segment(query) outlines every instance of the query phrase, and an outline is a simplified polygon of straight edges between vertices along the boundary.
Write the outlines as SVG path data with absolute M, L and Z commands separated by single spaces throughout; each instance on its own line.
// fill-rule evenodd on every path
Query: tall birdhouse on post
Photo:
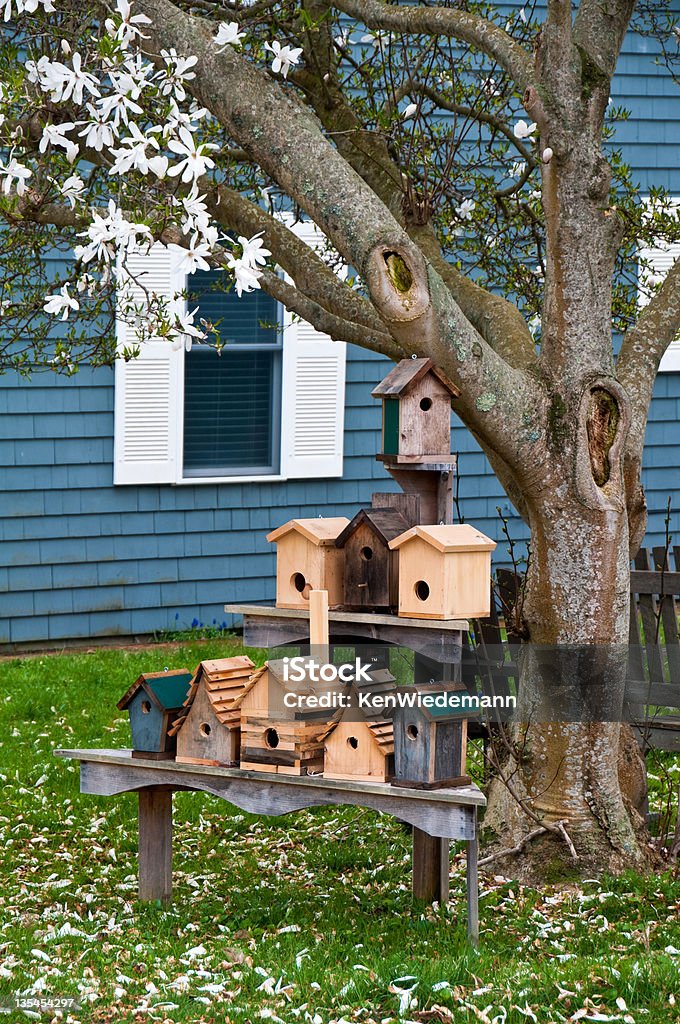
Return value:
M 439 463 L 450 459 L 451 421 L 451 399 L 461 394 L 456 387 L 428 358 L 401 360 L 371 394 L 383 401 L 382 452 L 378 458 L 388 462 L 401 464 L 426 463 Z

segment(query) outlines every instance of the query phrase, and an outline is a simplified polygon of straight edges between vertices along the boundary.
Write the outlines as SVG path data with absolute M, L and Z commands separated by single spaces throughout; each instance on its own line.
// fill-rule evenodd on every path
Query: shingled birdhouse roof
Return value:
M 349 521 L 346 517 L 333 517 L 329 518 L 297 519 L 291 520 L 269 533 L 266 539 L 270 542 L 276 542 L 290 533 L 295 532 L 300 534 L 313 544 L 317 546 L 334 546 L 336 538 L 341 531 L 346 527 Z
M 409 524 L 398 510 L 387 507 L 361 509 L 348 524 L 335 541 L 336 547 L 343 547 L 347 540 L 362 523 L 366 523 L 371 530 L 388 546 L 389 542 L 409 529 Z
M 460 390 L 433 363 L 428 357 L 418 359 L 405 359 L 400 361 L 377 386 L 372 392 L 372 397 L 393 398 L 405 396 L 411 388 L 428 373 L 432 373 L 443 386 L 448 390 L 452 397 L 460 396 Z
M 182 712 L 169 731 L 169 735 L 176 735 L 187 717 L 200 686 L 203 685 L 218 721 L 226 725 L 238 724 L 238 709 L 242 698 L 252 684 L 252 673 L 255 666 L 248 656 L 236 656 L 231 658 L 203 661 L 198 667 L 193 677 L 189 691 L 184 702 Z
M 161 712 L 178 710 L 182 707 L 191 683 L 192 675 L 187 669 L 141 674 L 119 701 L 116 706 L 121 710 L 126 710 L 140 689 L 144 690 L 154 707 Z

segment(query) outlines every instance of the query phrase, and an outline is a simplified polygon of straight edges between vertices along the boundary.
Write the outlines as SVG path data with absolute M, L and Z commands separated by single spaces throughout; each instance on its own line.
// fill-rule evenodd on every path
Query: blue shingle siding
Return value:
M 380 442 L 380 406 L 369 394 L 389 366 L 380 356 L 349 347 L 347 368 L 344 479 L 215 485 L 113 487 L 113 374 L 109 369 L 83 370 L 69 381 L 41 375 L 29 383 L 0 376 L 0 643 L 133 634 L 187 627 L 195 620 L 208 625 L 225 621 L 222 605 L 229 602 L 273 601 L 275 555 L 264 534 L 291 517 L 342 514 L 350 516 L 376 492 L 398 489 L 374 457 Z M 680 100 L 676 85 L 653 71 L 654 43 L 628 36 L 613 89 L 614 103 L 630 108 L 632 117 L 617 127 L 616 139 L 643 193 L 656 183 L 680 196 L 680 165 L 677 158 Z M 680 540 L 680 374 L 662 374 L 657 380 L 647 433 L 644 476 L 650 512 L 647 544 L 663 542 L 666 499 L 673 500 L 672 530 Z M 528 536 L 475 442 L 454 416 L 453 450 L 459 452 L 459 499 L 465 519 L 499 541 L 497 561 L 509 560 L 496 506 L 511 518 L 510 533 L 519 544 Z

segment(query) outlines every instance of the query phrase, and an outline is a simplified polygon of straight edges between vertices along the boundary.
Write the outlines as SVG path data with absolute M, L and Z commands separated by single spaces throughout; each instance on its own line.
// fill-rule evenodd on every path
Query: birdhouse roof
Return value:
M 403 689 L 410 692 L 415 691 L 421 699 L 415 703 L 413 707 L 402 707 L 395 709 L 395 715 L 405 715 L 409 716 L 420 715 L 427 721 L 434 722 L 444 722 L 469 718 L 471 710 L 458 706 L 455 702 L 452 706 L 449 701 L 452 694 L 457 694 L 461 696 L 468 691 L 460 688 L 460 684 L 429 684 L 417 684 Z M 422 697 L 447 697 L 446 701 L 442 700 L 438 703 L 423 703 Z
M 459 552 L 473 552 L 494 551 L 496 543 L 469 524 L 456 524 L 454 525 L 418 525 L 411 528 L 389 543 L 390 549 L 397 549 L 417 537 L 424 541 L 442 553 Z
M 358 709 L 359 705 L 359 695 L 383 696 L 393 693 L 396 689 L 396 680 L 388 668 L 375 669 L 369 673 L 371 677 L 371 683 L 360 680 L 356 680 L 351 684 L 352 702 Z M 359 714 L 363 714 L 368 722 L 384 716 L 385 707 L 369 707 L 365 706 L 359 710 Z
M 253 673 L 248 691 L 258 685 L 269 685 L 273 682 L 277 684 L 284 693 L 290 693 L 299 696 L 317 696 L 325 692 L 324 688 L 329 685 L 336 688 L 338 692 L 351 685 L 339 682 L 333 684 L 326 684 L 322 682 L 315 682 L 308 678 L 299 681 L 285 680 L 284 675 L 284 664 L 283 659 L 272 659 Z M 307 711 L 304 707 L 295 709 L 294 719 L 298 721 L 315 720 L 323 719 L 322 724 L 328 724 L 330 728 L 340 718 L 343 708 L 334 709 L 310 707 Z
M 432 373 L 437 379 L 449 392 L 452 397 L 460 396 L 460 390 L 432 362 L 428 357 L 418 359 L 405 359 L 400 361 L 377 386 L 372 392 L 372 397 L 393 398 L 405 395 L 412 387 L 428 373 Z
M 331 546 L 335 544 L 335 540 L 348 524 L 349 520 L 345 517 L 328 518 L 293 519 L 272 531 L 267 536 L 268 542 L 277 542 L 282 538 L 293 532 L 299 533 L 316 546 Z
M 342 547 L 360 525 L 364 523 L 375 533 L 379 536 L 385 545 L 409 528 L 408 522 L 397 509 L 386 507 L 361 509 L 348 524 L 335 540 L 336 547 Z
M 172 711 L 181 708 L 186 697 L 193 677 L 187 669 L 176 670 L 141 674 L 118 702 L 117 707 L 121 710 L 127 709 L 130 703 L 140 689 L 144 689 L 153 703 L 159 711 Z
M 252 670 L 256 667 L 248 656 L 236 656 L 231 658 L 211 660 L 200 663 L 193 677 L 180 714 L 169 731 L 170 736 L 177 733 L 187 717 L 201 685 L 203 685 L 216 716 L 222 724 L 232 724 L 238 717 L 237 712 L 242 698 L 251 686 Z

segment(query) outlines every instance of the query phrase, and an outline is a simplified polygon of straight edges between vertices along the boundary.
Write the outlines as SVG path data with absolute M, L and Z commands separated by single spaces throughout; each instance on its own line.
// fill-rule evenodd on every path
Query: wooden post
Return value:
M 415 898 L 424 900 L 429 903 L 433 901 L 448 902 L 449 896 L 449 840 L 432 837 L 420 829 L 413 827 L 413 858 L 412 891 Z
M 139 802 L 138 822 L 139 838 L 139 899 L 143 901 L 152 901 L 159 900 L 164 903 L 170 902 L 172 895 L 172 789 L 154 786 L 138 790 Z
M 479 937 L 478 899 L 478 850 L 477 815 L 475 810 L 475 837 L 466 843 L 466 880 L 467 898 L 468 936 L 473 946 L 477 948 Z
M 309 597 L 310 607 L 310 646 L 315 647 L 328 647 L 329 641 L 329 626 L 328 611 L 329 605 L 328 592 L 324 590 L 312 590 Z

